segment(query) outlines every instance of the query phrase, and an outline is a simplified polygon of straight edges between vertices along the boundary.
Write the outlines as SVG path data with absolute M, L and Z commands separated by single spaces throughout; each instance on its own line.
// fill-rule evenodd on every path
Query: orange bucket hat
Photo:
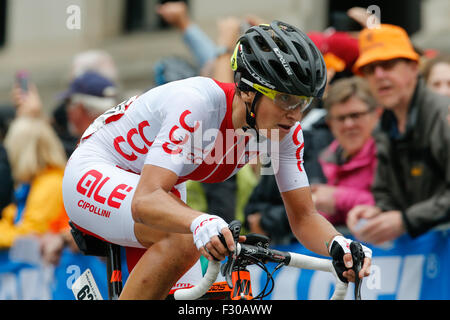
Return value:
M 399 58 L 405 58 L 416 61 L 419 61 L 419 56 L 414 50 L 408 35 L 404 29 L 398 26 L 386 24 L 381 24 L 379 28 L 370 29 L 366 28 L 361 31 L 359 37 L 359 44 L 360 54 L 353 67 L 353 72 L 357 74 L 361 75 L 361 67 L 376 61 L 389 60 Z

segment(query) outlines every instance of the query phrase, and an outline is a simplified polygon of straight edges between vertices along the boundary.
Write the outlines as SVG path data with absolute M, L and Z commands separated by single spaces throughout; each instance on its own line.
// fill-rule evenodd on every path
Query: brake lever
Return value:
M 233 220 L 233 221 L 229 223 L 228 227 L 229 229 L 232 233 L 234 239 L 235 245 L 239 240 L 239 239 L 241 228 L 241 222 L 237 220 Z M 221 234 L 218 235 L 218 236 L 223 245 L 227 248 L 228 247 L 225 240 L 224 236 Z
M 228 226 L 230 230 L 232 233 L 235 243 L 236 243 L 240 240 L 239 239 L 241 228 L 241 222 L 237 220 L 233 220 Z
M 362 268 L 364 260 L 364 253 L 362 247 L 360 243 L 356 241 L 352 241 L 350 244 L 350 250 L 352 255 L 353 265 L 352 269 L 355 273 L 355 291 L 354 289 L 355 300 L 361 300 L 361 288 L 363 280 L 359 278 L 359 273 Z
M 228 258 L 226 263 L 222 264 L 220 269 L 222 276 L 224 276 L 229 287 L 233 289 L 233 285 L 231 277 L 234 265 L 236 260 L 235 253 L 236 252 L 231 252 Z M 232 234 L 236 245 L 238 243 L 241 229 L 241 222 L 237 220 L 233 220 L 228 226 Z M 224 236 L 221 234 L 219 234 L 219 238 L 224 246 L 227 247 Z
M 233 288 L 232 278 L 231 278 L 233 267 L 234 267 L 235 259 L 230 255 L 226 263 L 222 264 L 220 270 L 222 275 L 225 279 L 227 283 L 230 288 Z

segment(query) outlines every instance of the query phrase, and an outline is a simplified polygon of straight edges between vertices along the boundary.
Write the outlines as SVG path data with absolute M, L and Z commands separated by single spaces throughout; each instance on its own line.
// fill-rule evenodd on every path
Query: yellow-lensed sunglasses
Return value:
M 269 98 L 274 101 L 274 104 L 280 108 L 286 111 L 291 111 L 296 109 L 300 107 L 302 113 L 311 105 L 314 97 L 302 96 L 294 95 L 280 92 L 263 86 L 252 82 L 246 79 L 241 77 L 240 80 L 246 84 Z

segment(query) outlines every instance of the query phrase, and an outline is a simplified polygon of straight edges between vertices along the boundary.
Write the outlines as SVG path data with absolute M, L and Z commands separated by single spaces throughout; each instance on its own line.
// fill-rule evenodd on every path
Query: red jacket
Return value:
M 337 190 L 334 195 L 335 199 L 336 213 L 333 215 L 322 213 L 329 221 L 335 225 L 345 224 L 345 222 L 348 211 L 358 204 L 367 204 L 372 205 L 375 203 L 374 198 L 371 192 L 371 188 L 376 168 L 376 147 L 374 139 L 370 138 L 359 152 L 349 160 L 343 164 L 339 164 L 338 159 L 338 142 L 335 140 L 323 151 L 319 159 L 328 185 L 337 186 Z

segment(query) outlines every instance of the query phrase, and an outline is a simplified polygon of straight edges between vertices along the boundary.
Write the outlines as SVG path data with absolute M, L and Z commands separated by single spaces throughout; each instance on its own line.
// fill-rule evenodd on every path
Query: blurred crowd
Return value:
M 345 227 L 359 240 L 376 246 L 406 234 L 416 237 L 450 221 L 450 54 L 414 47 L 407 33 L 401 27 L 381 23 L 379 28 L 365 29 L 366 9 L 353 7 L 348 13 L 349 18 L 361 23 L 361 31 L 338 31 L 330 27 L 325 30 L 308 32 L 310 37 L 323 54 L 328 73 L 328 83 L 324 98 L 305 114 L 301 122 L 305 140 L 304 163 L 310 181 L 312 194 L 317 210 L 334 225 Z M 1 119 L 0 174 L 2 180 L 0 196 L 0 249 L 8 250 L 18 237 L 37 236 L 41 244 L 42 256 L 47 263 L 58 264 L 60 252 L 68 245 L 74 252 L 78 250 L 72 239 L 63 205 L 61 185 L 65 164 L 86 129 L 93 120 L 124 98 L 118 87 L 120 75 L 110 54 L 102 50 L 88 50 L 73 57 L 70 83 L 66 91 L 61 93 L 50 117 L 44 114 L 38 89 L 25 72 L 18 74 L 11 95 L 14 113 Z M 197 209 L 222 216 L 226 221 L 241 219 L 247 231 L 264 234 L 270 237 L 273 245 L 295 242 L 274 175 L 259 175 L 261 163 L 246 166 L 233 178 L 218 184 L 188 183 L 188 204 Z M 207 76 L 222 82 L 234 82 L 229 60 L 239 35 L 252 25 L 268 22 L 256 16 L 228 17 L 217 22 L 218 37 L 213 40 L 192 20 L 184 2 L 167 2 L 157 7 L 157 13 L 180 33 L 180 38 L 191 52 L 195 65 L 186 59 L 169 53 L 152 66 L 155 86 L 193 76 Z

